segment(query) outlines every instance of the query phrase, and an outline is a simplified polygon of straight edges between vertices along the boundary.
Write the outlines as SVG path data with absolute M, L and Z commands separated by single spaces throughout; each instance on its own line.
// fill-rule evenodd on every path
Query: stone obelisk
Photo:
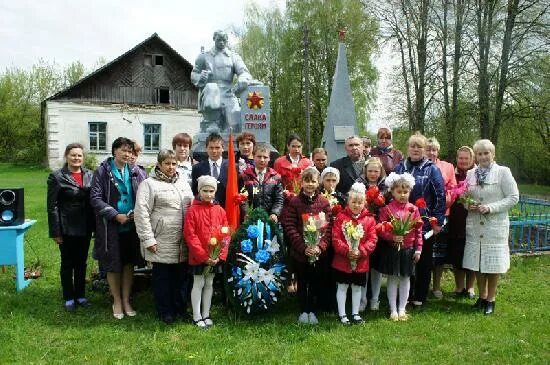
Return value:
M 345 31 L 339 31 L 340 39 L 338 47 L 338 53 L 332 89 L 324 132 L 323 131 L 322 146 L 328 151 L 328 163 L 340 158 L 346 156 L 345 147 L 345 139 L 350 136 L 357 134 L 355 107 L 350 84 L 347 61 L 346 51 L 346 47 L 344 43 Z

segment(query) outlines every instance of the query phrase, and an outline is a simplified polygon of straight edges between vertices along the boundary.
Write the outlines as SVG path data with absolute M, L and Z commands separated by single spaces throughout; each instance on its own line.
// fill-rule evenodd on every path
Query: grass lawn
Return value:
M 547 199 L 550 198 L 550 186 L 544 185 L 537 185 L 519 184 L 518 186 L 520 193 L 521 194 L 525 194 L 539 197 Z
M 346 363 L 430 363 L 469 364 L 550 363 L 550 256 L 513 257 L 511 270 L 502 277 L 495 315 L 487 317 L 470 309 L 472 301 L 466 299 L 454 300 L 449 293 L 453 290 L 451 273 L 446 273 L 444 279 L 445 299 L 430 300 L 425 311 L 414 314 L 408 322 L 391 323 L 387 318 L 384 295 L 380 312 L 366 313 L 366 325 L 345 327 L 338 324 L 334 314 L 320 315 L 320 325 L 313 327 L 296 324 L 297 304 L 293 298 L 285 299 L 276 313 L 262 318 L 246 319 L 238 317 L 215 305 L 213 315 L 217 325 L 207 331 L 198 330 L 190 324 L 181 322 L 171 326 L 164 325 L 155 318 L 151 291 L 146 289 L 135 294 L 134 304 L 139 316 L 118 321 L 112 318 L 109 298 L 104 294 L 90 293 L 93 307 L 70 313 L 63 311 L 59 278 L 59 252 L 53 241 L 48 238 L 45 205 L 47 172 L 43 169 L 0 165 L 0 187 L 24 186 L 26 216 L 39 221 L 26 235 L 26 265 L 40 259 L 44 274 L 21 293 L 16 293 L 12 266 L 0 275 L 0 363 L 198 363 L 203 364 Z M 96 267 L 96 262 L 89 260 L 89 271 Z

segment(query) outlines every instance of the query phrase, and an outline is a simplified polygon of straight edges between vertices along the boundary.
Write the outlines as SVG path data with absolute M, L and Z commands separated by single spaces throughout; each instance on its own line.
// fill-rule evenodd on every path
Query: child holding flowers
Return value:
M 299 194 L 291 199 L 285 209 L 286 213 L 282 219 L 282 224 L 289 241 L 291 258 L 298 282 L 297 290 L 301 313 L 298 319 L 300 323 L 318 324 L 315 312 L 317 311 L 317 300 L 320 290 L 319 274 L 321 261 L 315 259 L 325 252 L 330 242 L 331 224 L 331 213 L 329 201 L 316 192 L 319 185 L 319 173 L 315 167 L 308 167 L 301 173 L 301 184 L 302 188 Z M 328 223 L 318 233 L 319 240 L 316 244 L 310 245 L 306 244 L 304 233 L 304 228 L 315 224 L 310 224 L 310 219 L 314 221 L 324 220 Z M 315 232 L 308 232 L 309 236 Z
M 376 246 L 377 238 L 375 220 L 365 207 L 366 191 L 364 184 L 354 182 L 348 194 L 348 206 L 336 217 L 332 234 L 332 241 L 334 252 L 334 257 L 332 261 L 332 266 L 335 271 L 337 286 L 336 297 L 340 322 L 345 325 L 351 324 L 346 314 L 346 296 L 350 284 L 352 293 L 352 322 L 359 324 L 364 322 L 359 313 L 359 309 L 362 289 L 366 284 L 366 273 L 369 269 L 369 256 Z
M 228 224 L 227 217 L 224 209 L 214 202 L 217 185 L 216 179 L 208 175 L 198 177 L 199 199 L 195 199 L 187 212 L 184 225 L 184 237 L 189 250 L 189 263 L 193 278 L 193 285 L 191 293 L 191 299 L 193 314 L 193 323 L 202 329 L 214 325 L 210 315 L 210 310 L 213 291 L 213 283 L 215 272 L 221 272 L 221 267 L 218 263 L 225 260 L 229 243 L 222 237 L 228 235 L 227 228 Z
M 379 217 L 380 222 L 377 226 L 378 234 L 381 240 L 379 244 L 379 252 L 380 258 L 375 269 L 388 276 L 387 293 L 390 309 L 390 320 L 395 321 L 406 321 L 408 316 L 405 310 L 409 294 L 410 284 L 410 277 L 413 273 L 413 266 L 420 258 L 422 247 L 422 220 L 417 207 L 409 202 L 409 197 L 416 180 L 410 173 L 397 174 L 392 172 L 386 179 L 385 183 L 390 190 L 394 200 L 381 209 Z M 397 295 L 399 285 L 399 300 L 397 303 Z
M 377 217 L 381 207 L 385 205 L 387 196 L 387 188 L 384 182 L 386 177 L 386 173 L 379 157 L 371 157 L 365 163 L 364 169 L 365 183 L 367 190 L 367 199 L 366 204 L 368 209 Z M 379 298 L 382 276 L 377 270 L 373 268 L 379 258 L 378 247 L 370 254 L 370 269 L 367 276 L 367 284 L 362 288 L 361 297 L 360 311 L 364 311 L 367 305 L 367 295 L 370 294 L 370 309 L 374 311 L 379 309 Z
M 329 201 L 333 210 L 334 216 L 342 209 L 346 206 L 346 199 L 345 195 L 340 192 L 336 191 L 336 187 L 340 180 L 340 174 L 339 170 L 333 167 L 326 167 L 321 173 L 321 185 L 320 190 L 321 194 Z M 338 209 L 337 205 L 341 206 Z
M 346 206 L 346 196 L 340 192 L 335 190 L 340 180 L 340 174 L 339 170 L 333 167 L 325 167 L 321 173 L 321 181 L 320 194 L 328 200 L 330 204 L 332 213 L 332 221 Z M 320 266 L 323 271 L 320 272 L 320 279 L 326 289 L 321 291 L 320 296 L 319 304 L 322 310 L 333 313 L 336 308 L 336 304 L 334 288 L 336 287 L 336 283 L 334 279 L 333 271 L 331 267 L 331 263 L 334 256 L 332 245 L 329 245 L 326 252 L 321 258 Z

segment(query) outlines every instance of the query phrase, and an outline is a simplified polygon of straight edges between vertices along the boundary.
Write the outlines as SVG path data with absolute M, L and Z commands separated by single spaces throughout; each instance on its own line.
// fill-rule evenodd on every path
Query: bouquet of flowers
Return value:
M 474 199 L 472 194 L 468 190 L 469 186 L 468 182 L 465 180 L 457 184 L 457 186 L 451 190 L 451 200 L 455 200 L 463 205 L 472 205 L 477 204 L 477 201 Z
M 284 254 L 279 243 L 281 234 L 277 225 L 269 219 L 267 212 L 260 208 L 252 210 L 245 221 L 234 236 L 230 246 L 226 269 L 226 278 L 230 300 L 248 314 L 267 310 L 277 303 L 286 279 L 286 267 L 284 263 Z
M 223 226 L 214 230 L 214 232 L 209 241 L 209 257 L 213 260 L 218 259 L 220 254 L 224 248 L 228 245 L 231 237 L 229 227 Z M 213 267 L 208 265 L 203 269 L 203 275 L 205 275 L 212 272 Z
M 409 207 L 407 216 L 403 218 L 390 211 L 390 221 L 377 224 L 376 228 L 377 232 L 390 232 L 396 236 L 405 236 L 415 228 L 419 228 L 423 226 L 424 223 L 422 218 L 427 218 L 422 216 L 414 218 L 412 216 L 415 210 L 413 206 Z M 427 205 L 423 198 L 419 198 L 414 204 L 420 209 L 425 209 Z M 429 217 L 428 220 L 432 227 L 438 224 L 437 218 L 433 217 Z M 401 242 L 397 242 L 397 248 L 398 252 L 401 248 Z
M 385 205 L 385 200 L 384 196 L 380 193 L 379 188 L 376 186 L 370 186 L 367 191 L 365 195 L 366 195 L 366 206 L 369 211 L 374 214 L 376 213 L 377 209 Z
M 331 209 L 333 218 L 337 216 L 339 212 L 343 210 L 342 206 L 339 203 L 338 199 L 333 195 L 327 191 L 324 192 L 320 194 L 326 198 L 329 202 Z
M 286 169 L 283 173 L 284 180 L 290 181 L 292 190 L 288 190 L 288 185 L 283 192 L 285 198 L 290 199 L 295 195 L 299 194 L 301 188 L 300 179 L 300 175 L 303 170 L 298 167 L 291 167 L 293 168 Z
M 306 245 L 311 248 L 317 246 L 321 238 L 328 223 L 325 215 L 323 211 L 319 213 L 314 215 L 309 213 L 302 214 L 303 227 L 304 231 L 304 240 Z M 309 257 L 309 264 L 313 263 L 319 259 L 316 257 Z
M 329 203 L 331 208 L 338 204 L 338 199 L 328 191 L 324 191 L 324 192 L 320 194 L 322 196 L 327 199 Z
M 364 235 L 364 230 L 361 224 L 353 224 L 353 220 L 350 220 L 345 222 L 342 226 L 343 233 L 345 238 L 347 242 L 350 247 L 350 250 L 354 251 L 358 249 L 360 241 Z M 358 265 L 356 260 L 350 260 L 350 264 L 353 272 Z
M 468 192 L 463 194 L 458 197 L 457 201 L 463 205 L 474 205 L 478 204 L 478 203 L 474 198 L 472 193 Z
M 246 202 L 248 199 L 248 192 L 245 188 L 244 186 L 243 186 L 235 198 L 235 203 L 239 205 L 240 204 Z

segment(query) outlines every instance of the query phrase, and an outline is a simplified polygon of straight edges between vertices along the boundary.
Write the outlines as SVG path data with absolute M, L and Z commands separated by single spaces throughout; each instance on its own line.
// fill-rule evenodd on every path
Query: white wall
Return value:
M 59 101 L 48 101 L 46 104 L 45 119 L 48 145 L 47 150 L 49 168 L 59 168 L 64 162 L 63 155 L 65 147 L 68 143 L 78 142 L 84 145 L 87 153 L 92 153 L 96 155 L 99 162 L 111 155 L 111 143 L 118 137 L 123 136 L 133 139 L 143 146 L 144 142 L 144 123 L 161 124 L 161 148 L 171 148 L 171 142 L 174 135 L 181 132 L 186 132 L 192 136 L 199 131 L 201 116 L 197 111 L 188 109 L 174 110 L 158 107 L 151 107 L 147 108 L 115 104 L 102 105 L 86 103 L 79 103 Z M 106 151 L 97 152 L 89 150 L 89 131 L 88 122 L 107 122 L 107 136 Z M 157 152 L 143 152 L 137 163 L 146 166 L 156 161 Z

